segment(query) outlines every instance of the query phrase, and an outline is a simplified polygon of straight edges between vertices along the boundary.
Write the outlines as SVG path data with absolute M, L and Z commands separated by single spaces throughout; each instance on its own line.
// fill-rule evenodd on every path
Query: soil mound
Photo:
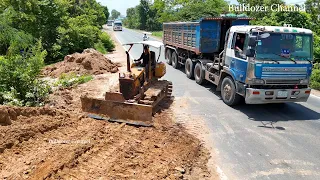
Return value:
M 12 121 L 17 120 L 17 117 L 20 116 L 24 116 L 28 117 L 31 116 L 50 115 L 52 116 L 61 115 L 61 112 L 59 112 L 54 109 L 43 107 L 24 107 L 6 106 L 0 106 L 0 125 L 11 125 L 12 123 Z
M 48 66 L 43 70 L 42 74 L 46 76 L 57 77 L 64 73 L 66 74 L 71 73 L 76 73 L 81 75 L 86 74 L 90 74 L 94 75 L 103 74 L 109 72 L 114 73 L 118 72 L 118 65 L 114 63 L 109 59 L 101 53 L 93 49 L 86 49 L 81 53 L 76 53 L 69 55 L 65 56 L 64 61 Z

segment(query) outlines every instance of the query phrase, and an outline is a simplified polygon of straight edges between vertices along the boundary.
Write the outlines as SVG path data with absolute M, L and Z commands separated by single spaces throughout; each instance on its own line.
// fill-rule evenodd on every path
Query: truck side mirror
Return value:
M 245 53 L 247 57 L 254 57 L 255 54 L 255 50 L 253 49 L 247 49 Z
M 249 36 L 249 41 L 248 46 L 255 47 L 256 47 L 257 43 L 257 37 L 255 36 Z

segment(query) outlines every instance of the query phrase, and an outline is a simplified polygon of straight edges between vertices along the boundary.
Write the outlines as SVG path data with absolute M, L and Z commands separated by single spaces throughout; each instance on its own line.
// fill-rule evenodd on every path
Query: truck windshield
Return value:
M 267 59 L 280 61 L 278 60 L 286 60 L 290 59 L 295 60 L 302 60 L 311 61 L 313 56 L 312 55 L 312 38 L 310 34 L 285 33 L 266 33 L 266 35 L 262 35 L 260 32 L 260 36 L 257 44 L 256 53 L 256 59 Z
M 115 26 L 122 26 L 122 24 L 120 23 L 114 23 Z

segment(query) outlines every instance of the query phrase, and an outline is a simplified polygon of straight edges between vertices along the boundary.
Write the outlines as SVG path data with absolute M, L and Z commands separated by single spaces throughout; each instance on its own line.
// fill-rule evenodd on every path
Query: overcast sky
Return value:
M 108 7 L 110 13 L 112 9 L 115 9 L 121 13 L 121 15 L 126 15 L 126 9 L 132 7 L 133 7 L 139 4 L 140 0 L 98 0 L 96 1 L 101 2 L 101 4 Z M 306 0 L 284 0 L 287 4 L 296 3 L 301 3 L 305 1 Z M 232 3 L 236 3 L 238 1 L 236 0 L 228 0 Z

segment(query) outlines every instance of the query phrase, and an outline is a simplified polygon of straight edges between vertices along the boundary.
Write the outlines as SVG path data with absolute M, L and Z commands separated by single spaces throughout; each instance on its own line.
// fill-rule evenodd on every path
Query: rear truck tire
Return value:
M 174 50 L 171 57 L 172 61 L 172 65 L 175 69 L 179 69 L 180 67 L 180 65 L 178 61 L 178 56 L 176 52 Z
M 242 97 L 238 94 L 236 92 L 236 88 L 235 84 L 233 80 L 230 76 L 226 76 L 223 80 L 221 86 L 221 95 L 223 102 L 229 106 L 233 106 L 239 104 Z
M 194 78 L 194 69 L 195 67 L 193 62 L 189 57 L 186 61 L 185 66 L 185 70 L 186 76 L 190 79 Z
M 200 84 L 198 85 L 204 84 L 205 78 L 205 72 L 202 67 L 202 64 L 199 62 L 198 62 L 195 67 L 194 70 L 194 77 L 197 84 Z
M 172 56 L 171 51 L 170 49 L 167 49 L 166 54 L 166 60 L 167 64 L 172 65 L 172 59 L 171 54 Z

